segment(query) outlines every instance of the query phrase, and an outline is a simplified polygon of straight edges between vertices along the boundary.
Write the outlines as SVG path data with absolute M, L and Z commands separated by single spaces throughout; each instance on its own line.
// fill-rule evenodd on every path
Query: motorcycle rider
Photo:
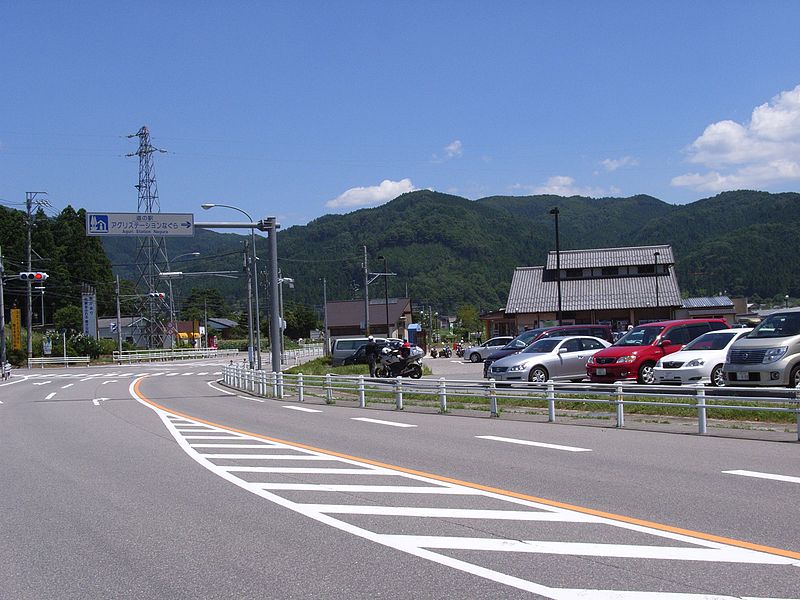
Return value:
M 374 337 L 370 335 L 368 338 L 367 344 L 365 346 L 365 354 L 369 367 L 370 377 L 375 377 L 376 367 L 376 361 L 378 357 L 378 347 L 374 340 Z

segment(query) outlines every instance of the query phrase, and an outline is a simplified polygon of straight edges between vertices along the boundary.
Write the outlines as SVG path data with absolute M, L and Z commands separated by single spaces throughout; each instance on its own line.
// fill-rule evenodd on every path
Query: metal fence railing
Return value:
M 286 365 L 290 364 L 294 366 L 309 359 L 313 359 L 315 357 L 324 355 L 324 344 L 304 344 L 297 349 L 285 350 L 282 353 L 282 363 Z M 264 356 L 264 351 L 262 351 L 262 356 Z
M 216 358 L 235 355 L 239 352 L 236 350 L 223 350 L 207 348 L 188 348 L 184 349 L 135 350 L 113 351 L 113 361 L 119 363 L 126 363 L 191 359 L 197 359 Z
M 644 386 L 636 384 L 585 384 L 548 382 L 507 384 L 501 388 L 494 380 L 401 379 L 380 379 L 363 376 L 309 375 L 251 370 L 242 365 L 232 364 L 223 369 L 223 383 L 232 388 L 264 397 L 280 399 L 295 397 L 301 402 L 310 396 L 330 404 L 340 400 L 357 401 L 359 407 L 365 408 L 368 402 L 392 402 L 397 410 L 402 410 L 407 400 L 438 407 L 439 412 L 447 413 L 452 403 L 488 411 L 489 416 L 498 417 L 502 407 L 518 406 L 547 409 L 547 422 L 557 422 L 556 408 L 580 403 L 610 413 L 616 427 L 625 427 L 626 407 L 667 407 L 681 409 L 688 415 L 696 415 L 699 434 L 707 433 L 708 411 L 759 411 L 763 413 L 794 414 L 797 424 L 797 438 L 800 442 L 800 388 L 709 388 L 702 385 L 678 387 L 674 386 Z

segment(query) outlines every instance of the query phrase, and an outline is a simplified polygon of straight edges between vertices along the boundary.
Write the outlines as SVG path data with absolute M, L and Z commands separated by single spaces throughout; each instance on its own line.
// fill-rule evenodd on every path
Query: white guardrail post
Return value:
M 493 378 L 489 380 L 488 390 L 490 405 L 490 417 L 498 417 L 497 399 L 496 386 L 496 382 Z
M 272 399 L 277 397 L 277 372 L 273 371 L 270 375 L 270 379 L 271 395 Z
M 366 408 L 365 389 L 365 381 L 363 375 L 358 375 L 358 399 L 360 408 Z
M 697 384 L 695 390 L 696 398 L 696 402 L 698 409 L 698 434 L 707 434 L 707 417 L 705 392 L 705 388 L 703 384 Z
M 618 384 L 616 387 L 616 428 L 624 428 L 624 394 L 622 385 Z
M 403 410 L 403 396 L 402 381 L 399 375 L 395 380 L 394 388 L 395 396 L 396 410 Z
M 447 411 L 447 400 L 446 381 L 443 377 L 439 379 L 438 390 L 440 409 L 440 413 L 445 414 Z
M 326 399 L 326 404 L 332 404 L 334 400 L 333 399 L 332 376 L 329 372 L 325 377 L 324 387 Z
M 283 399 L 284 395 L 284 382 L 283 371 L 277 373 L 277 399 Z
M 546 394 L 548 409 L 548 422 L 553 423 L 556 421 L 555 408 L 555 389 L 553 380 L 547 380 L 547 389 Z
M 298 401 L 302 403 L 304 400 L 304 388 L 303 375 L 302 373 L 298 373 L 296 381 L 298 396 Z

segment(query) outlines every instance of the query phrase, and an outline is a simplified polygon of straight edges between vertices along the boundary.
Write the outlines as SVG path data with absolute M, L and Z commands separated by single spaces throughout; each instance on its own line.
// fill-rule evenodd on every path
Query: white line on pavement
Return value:
M 49 400 L 53 398 L 56 394 L 56 392 L 53 392 L 49 394 L 45 397 L 45 400 Z
M 283 408 L 284 408 L 297 411 L 313 413 L 318 413 L 323 412 L 320 410 L 303 407 L 297 406 L 283 406 Z
M 208 372 L 200 372 L 199 371 L 198 376 L 203 376 L 208 375 Z
M 216 386 L 211 382 L 207 382 L 207 385 L 213 389 L 224 394 L 229 395 L 237 395 L 233 392 L 231 392 L 220 388 Z
M 263 403 L 265 401 L 262 399 L 260 399 L 242 395 L 237 395 L 237 397 L 244 399 L 250 400 Z
M 40 385 L 45 385 L 53 382 L 49 380 L 48 381 L 36 382 L 33 383 L 33 385 L 42 386 Z
M 503 442 L 547 448 L 575 452 L 590 452 L 591 449 L 567 446 L 524 440 L 494 436 L 475 436 L 476 438 Z
M 723 471 L 721 473 L 738 475 L 757 478 L 789 482 L 794 483 L 800 483 L 800 477 L 766 473 L 743 470 L 731 470 L 729 471 Z
M 327 514 L 350 514 L 439 518 L 480 519 L 559 522 L 579 523 L 598 523 L 603 522 L 600 518 L 579 513 L 571 513 L 567 512 L 557 513 L 530 510 L 526 511 L 508 510 L 455 509 L 441 508 L 365 505 L 301 504 L 305 508 Z
M 73 383 L 69 383 L 71 384 L 67 384 L 61 387 L 61 389 L 66 389 L 74 385 Z
M 389 493 L 396 494 L 400 493 L 415 494 L 451 495 L 481 495 L 481 491 L 463 487 L 406 486 L 385 486 L 345 484 L 314 484 L 292 483 L 251 483 L 250 487 L 266 490 L 303 491 L 361 492 L 372 493 Z M 228 470 L 221 466 L 221 470 Z
M 353 420 L 392 426 L 409 428 L 407 427 L 417 427 L 417 425 L 401 423 L 374 419 L 362 417 L 358 417 L 350 419 Z
M 108 381 L 104 381 L 100 384 L 103 385 L 104 385 L 112 383 L 116 383 L 118 381 L 116 380 L 110 380 Z
M 169 373 L 165 376 L 170 377 L 171 377 L 179 375 L 179 373 L 176 373 L 172 372 L 174 373 Z

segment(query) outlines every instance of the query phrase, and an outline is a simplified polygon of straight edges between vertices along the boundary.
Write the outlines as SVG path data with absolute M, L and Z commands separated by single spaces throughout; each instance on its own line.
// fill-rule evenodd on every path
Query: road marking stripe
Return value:
M 61 389 L 66 389 L 74 385 L 73 383 L 69 383 L 71 384 L 67 384 L 61 387 Z
M 221 466 L 219 467 L 228 472 L 257 473 L 305 474 L 357 475 L 374 475 L 385 476 L 387 475 L 396 476 L 396 474 L 390 471 L 372 469 L 368 468 L 328 468 L 298 467 L 260 467 L 238 466 Z
M 750 471 L 746 470 L 731 470 L 729 471 L 723 471 L 721 473 L 738 475 L 757 478 L 796 483 L 800 483 L 800 477 L 782 475 Z
M 284 406 L 282 407 L 288 409 L 292 410 L 313 413 L 321 413 L 322 411 L 320 410 L 303 407 L 295 406 Z
M 237 395 L 237 397 L 248 400 L 250 400 L 263 403 L 265 400 L 248 396 L 242 395 Z
M 200 435 L 196 436 L 186 435 L 185 434 L 184 439 L 198 439 L 221 440 L 235 440 L 248 439 L 243 436 L 220 436 Z
M 53 392 L 49 394 L 45 397 L 45 400 L 49 400 L 53 398 L 56 394 L 56 392 Z
M 193 372 L 186 372 L 181 375 L 183 376 L 190 376 L 194 374 Z
M 190 444 L 193 448 L 202 447 L 210 448 L 214 447 L 221 448 L 258 448 L 265 449 L 281 447 L 274 444 L 261 443 L 257 444 L 222 444 L 202 443 L 197 444 Z M 244 438 L 238 438 L 241 439 L 246 439 Z
M 602 519 L 577 513 L 557 512 L 540 512 L 532 510 L 523 511 L 481 509 L 460 509 L 367 505 L 304 504 L 299 504 L 304 508 L 328 514 L 349 514 L 441 518 L 468 519 L 497 520 L 536 521 L 578 523 L 601 523 Z
M 636 528 L 641 527 L 665 533 L 713 543 L 717 543 L 800 560 L 800 552 L 788 550 L 687 529 L 552 500 L 421 471 L 325 449 L 250 432 L 218 424 L 165 407 L 143 396 L 138 388 L 143 379 L 139 379 L 131 383 L 130 390 L 132 396 L 145 404 L 169 414 L 185 417 L 244 436 L 268 441 L 288 446 L 384 468 L 445 483 L 453 484 L 474 490 L 498 495 L 503 497 L 531 502 L 555 508 L 569 510 L 625 524 Z M 456 559 L 418 549 L 406 551 L 413 555 L 469 572 L 494 581 L 499 581 L 518 588 L 538 593 L 542 591 L 549 592 L 550 588 L 529 582 L 520 578 L 509 576 Z M 349 527 L 319 519 L 340 529 L 350 531 Z M 274 502 L 288 506 L 286 499 L 272 498 Z M 353 528 L 353 533 L 362 537 L 373 538 Z
M 228 391 L 220 388 L 216 386 L 211 382 L 207 382 L 207 385 L 213 389 L 224 394 L 229 395 L 236 395 L 235 392 Z
M 180 374 L 178 373 L 172 372 L 165 375 L 168 377 L 178 376 Z
M 100 384 L 103 385 L 104 385 L 112 383 L 116 383 L 118 381 L 116 380 L 111 380 L 109 381 L 104 381 Z
M 336 459 L 314 455 L 280 454 L 256 455 L 217 454 L 199 454 L 202 458 L 221 459 L 247 459 L 251 458 L 261 460 L 273 460 L 323 461 L 335 461 Z M 246 445 L 236 447 L 244 448 L 251 447 Z M 204 445 L 194 445 L 191 447 L 196 448 Z
M 208 372 L 200 372 L 199 371 L 198 376 L 203 376 L 208 375 Z
M 35 385 L 39 386 L 49 384 L 53 382 L 49 380 L 48 381 L 36 382 L 33 383 L 33 385 Z
M 417 425 L 401 423 L 368 418 L 364 417 L 357 417 L 350 420 L 354 420 L 372 423 L 386 425 L 397 427 L 410 428 L 417 427 Z
M 559 445 L 546 443 L 529 441 L 525 440 L 487 435 L 489 436 L 475 436 L 476 438 L 510 443 L 522 445 L 526 445 L 574 452 L 590 452 L 593 450 L 584 448 Z
M 343 484 L 313 484 L 291 483 L 252 483 L 251 486 L 259 489 L 268 490 L 299 491 L 323 491 L 346 492 L 381 493 L 394 493 L 449 495 L 470 495 L 480 493 L 463 488 L 440 487 L 426 486 L 390 486 Z

